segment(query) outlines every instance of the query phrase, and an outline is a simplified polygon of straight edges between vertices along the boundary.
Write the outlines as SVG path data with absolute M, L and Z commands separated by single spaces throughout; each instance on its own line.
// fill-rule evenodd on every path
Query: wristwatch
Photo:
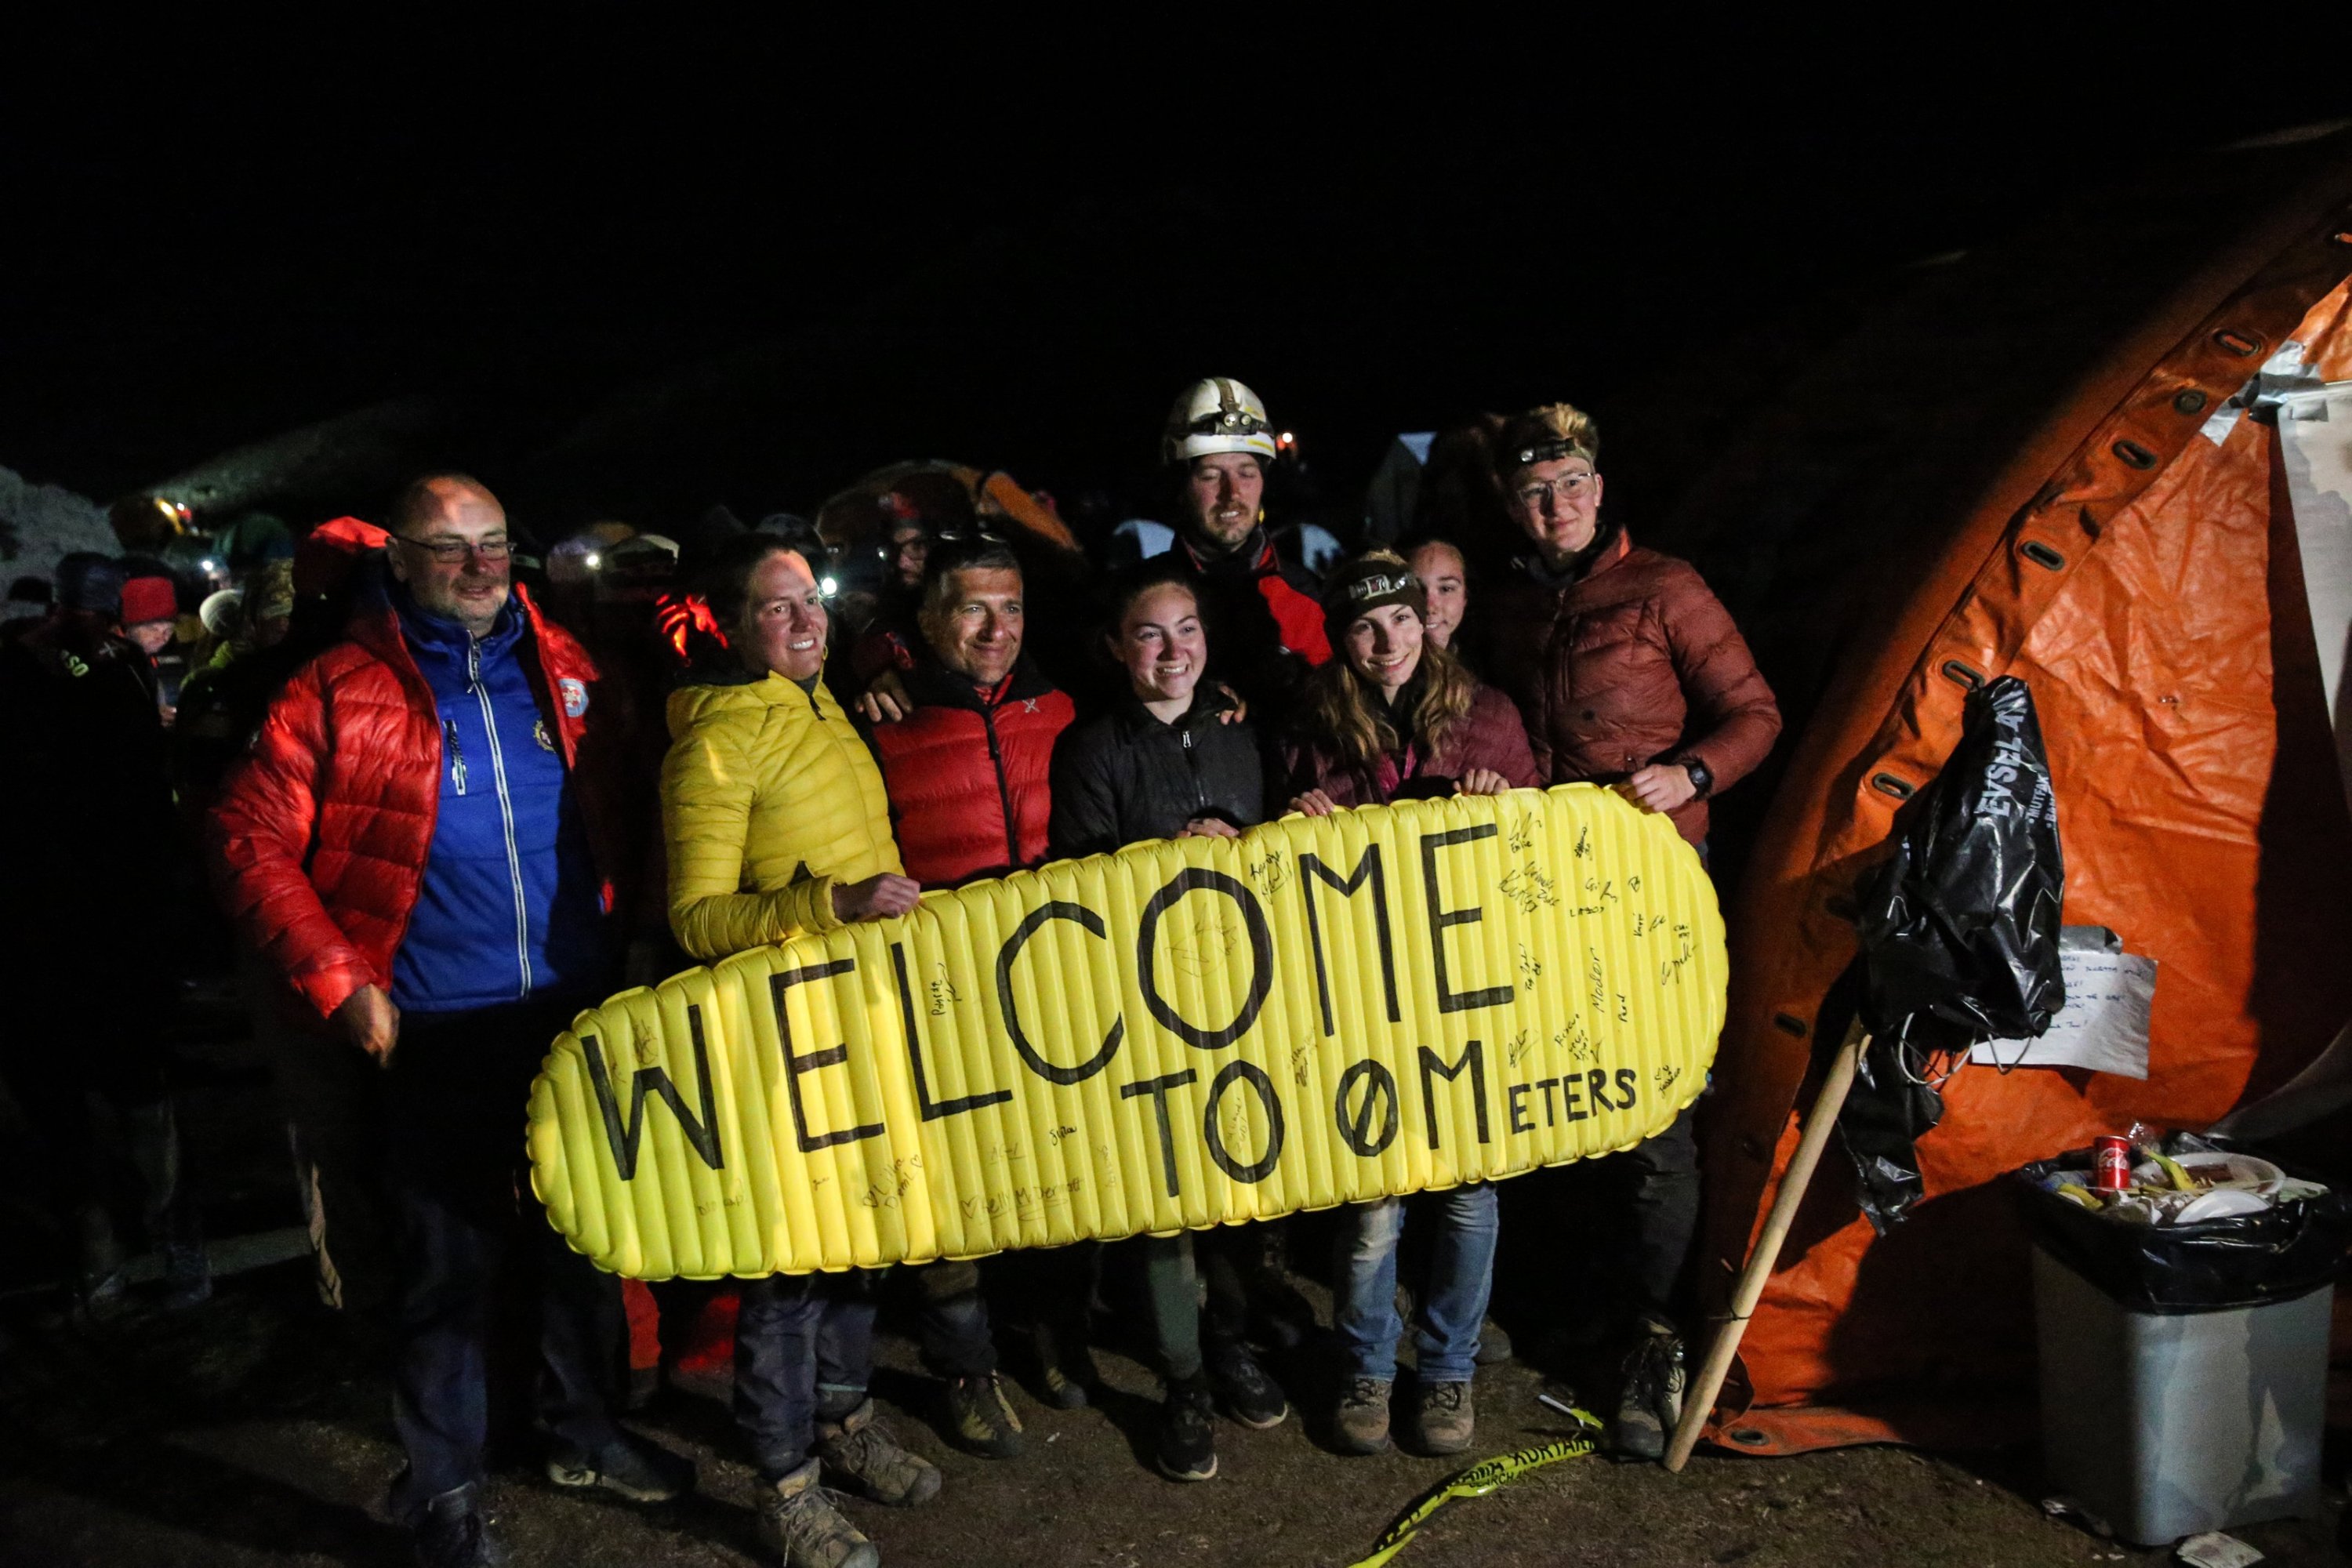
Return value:
M 1678 758 L 1678 764 L 1684 768 L 1693 781 L 1695 799 L 1705 799 L 1710 793 L 1714 784 L 1712 773 L 1704 763 L 1694 757 Z

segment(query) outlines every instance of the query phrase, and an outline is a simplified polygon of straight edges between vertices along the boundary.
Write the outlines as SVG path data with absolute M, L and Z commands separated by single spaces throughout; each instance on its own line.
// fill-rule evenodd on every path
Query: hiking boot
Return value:
M 878 1550 L 844 1517 L 836 1505 L 837 1494 L 819 1485 L 820 1462 L 812 1458 L 781 1479 L 762 1486 L 758 1498 L 758 1530 L 761 1542 L 780 1557 L 786 1568 L 879 1568 Z
M 1024 1427 L 1005 1395 L 999 1376 L 992 1373 L 953 1379 L 948 1385 L 946 1398 L 950 1436 L 959 1447 L 984 1458 L 1005 1458 L 1018 1456 L 1024 1449 Z
M 1413 1418 L 1414 1440 L 1419 1452 L 1433 1455 L 1448 1455 L 1462 1452 L 1470 1446 L 1475 1424 L 1475 1411 L 1471 1384 L 1466 1382 L 1432 1382 L 1419 1385 Z
M 1350 1455 L 1371 1455 L 1390 1447 L 1391 1399 L 1393 1386 L 1392 1380 L 1358 1375 L 1349 1380 L 1335 1410 L 1333 1429 L 1335 1446 L 1343 1453 Z
M 1196 1377 L 1187 1380 L 1171 1380 L 1164 1401 L 1156 1439 L 1155 1463 L 1163 1474 L 1179 1481 L 1205 1481 L 1216 1475 L 1217 1466 L 1211 1419 L 1212 1400 L 1205 1379 Z
M 636 1503 L 667 1502 L 693 1489 L 697 1470 L 692 1461 L 625 1431 L 615 1443 L 593 1455 L 564 1442 L 555 1445 L 546 1460 L 545 1472 L 551 1483 L 564 1488 L 603 1489 Z
M 1481 1367 L 1507 1363 L 1514 1359 L 1515 1348 L 1510 1334 L 1489 1318 L 1481 1323 L 1478 1347 L 1475 1355 L 1475 1363 Z
M 1087 1346 L 1082 1342 L 1067 1340 L 1053 1327 L 1040 1323 L 1031 1330 L 1032 1347 L 1037 1363 L 1040 1393 L 1052 1407 L 1067 1410 L 1086 1407 L 1090 1400 L 1089 1389 L 1100 1381 Z
M 1285 1393 L 1259 1365 L 1247 1350 L 1236 1344 L 1212 1355 L 1208 1369 L 1210 1384 L 1227 1414 L 1244 1426 L 1263 1430 L 1279 1425 L 1289 1413 Z
M 1684 1348 L 1681 1338 L 1670 1325 L 1658 1319 L 1647 1318 L 1637 1328 L 1634 1340 L 1622 1364 L 1622 1381 L 1617 1411 L 1606 1432 L 1607 1447 L 1618 1458 L 1632 1460 L 1656 1460 L 1664 1457 L 1667 1439 L 1680 1419 L 1685 1382 Z
M 428 1500 L 413 1530 L 413 1547 L 418 1568 L 501 1568 L 511 1560 L 489 1531 L 487 1518 L 481 1510 L 478 1487 L 469 1483 Z
M 839 1422 L 818 1420 L 816 1453 L 826 1468 L 853 1483 L 857 1490 L 873 1500 L 894 1506 L 915 1506 L 938 1495 L 943 1478 L 931 1463 L 900 1447 L 876 1419 L 870 1396 Z

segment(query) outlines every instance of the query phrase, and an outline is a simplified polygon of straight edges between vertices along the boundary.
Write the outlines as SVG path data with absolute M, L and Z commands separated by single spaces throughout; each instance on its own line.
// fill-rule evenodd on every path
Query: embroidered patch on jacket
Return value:
M 563 710 L 567 717 L 578 718 L 584 714 L 589 705 L 589 698 L 584 683 L 575 678 L 562 678 L 558 683 Z
M 547 730 L 543 719 L 534 719 L 534 739 L 541 749 L 552 752 L 556 749 Z

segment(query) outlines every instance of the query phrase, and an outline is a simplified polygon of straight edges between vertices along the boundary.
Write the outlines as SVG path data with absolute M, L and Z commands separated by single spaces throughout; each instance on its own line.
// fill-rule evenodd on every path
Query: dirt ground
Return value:
M 224 1278 L 213 1301 L 183 1315 L 144 1312 L 100 1330 L 74 1325 L 26 1263 L 39 1248 L 10 1242 L 0 1274 L 0 1568 L 96 1565 L 406 1564 L 408 1542 L 385 1515 L 383 1490 L 400 1464 L 379 1352 L 314 1300 L 306 1259 Z M 847 1505 L 892 1567 L 1156 1568 L 1161 1564 L 1272 1564 L 1349 1568 L 1421 1494 L 1477 1459 L 1566 1436 L 1568 1422 L 1536 1401 L 1544 1380 L 1522 1362 L 1483 1370 L 1478 1382 L 1479 1436 L 1469 1457 L 1341 1458 L 1322 1447 L 1320 1418 L 1258 1434 L 1219 1421 L 1220 1476 L 1199 1486 L 1160 1480 L 1148 1464 L 1158 1382 L 1137 1360 L 1108 1351 L 1098 1358 L 1108 1385 L 1095 1408 L 1057 1413 L 1015 1389 L 1030 1449 L 1013 1461 L 983 1461 L 951 1448 L 931 1424 L 935 1390 L 887 1304 L 876 1394 L 899 1436 L 946 1471 L 941 1498 L 914 1511 Z M 1564 1564 L 1972 1568 L 2168 1561 L 2169 1553 L 2120 1549 L 2043 1515 L 2037 1454 L 2031 1448 L 1953 1458 L 1894 1448 L 1848 1449 L 1787 1460 L 1700 1455 L 1682 1476 L 1585 1457 L 1533 1472 L 1490 1496 L 1449 1503 L 1397 1560 L 1402 1568 Z M 763 1562 L 753 1530 L 752 1483 L 717 1386 L 661 1392 L 632 1424 L 698 1460 L 702 1479 L 692 1498 L 649 1510 L 557 1490 L 539 1478 L 527 1434 L 499 1462 L 491 1502 L 519 1564 L 740 1564 Z M 209 1237 L 252 1237 L 299 1222 L 267 1074 L 232 1002 L 221 996 L 183 1016 L 184 1116 Z M 2344 1456 L 2336 1453 L 2329 1517 L 2236 1531 L 2281 1564 L 2335 1563 Z M 0 1125 L 0 1229 L 24 1236 L 22 1138 Z M 1310 1413 L 1328 1408 L 1333 1369 L 1312 1349 L 1274 1367 Z
M 227 1279 L 212 1303 L 180 1316 L 144 1315 L 98 1332 L 74 1326 L 49 1302 L 21 1297 L 0 1313 L 0 1561 L 11 1564 L 402 1564 L 407 1546 L 383 1511 L 383 1487 L 398 1466 L 384 1382 L 341 1325 L 310 1302 L 305 1265 L 294 1261 Z M 1335 1458 L 1297 1418 L 1265 1434 L 1219 1423 L 1220 1477 L 1190 1487 L 1158 1479 L 1146 1463 L 1155 1381 L 1131 1359 L 1102 1355 L 1108 1387 L 1097 1408 L 1057 1413 L 1016 1392 L 1031 1447 L 1017 1460 L 988 1462 L 951 1449 L 925 1418 L 931 1391 L 903 1336 L 887 1333 L 877 1391 L 902 1439 L 942 1466 L 948 1486 L 933 1504 L 905 1512 L 854 1502 L 850 1512 L 896 1568 L 922 1564 L 1089 1568 L 1256 1563 L 1344 1568 L 1366 1553 L 1393 1517 L 1463 1463 L 1393 1454 L 1362 1460 Z M 1701 1455 L 1682 1476 L 1587 1457 L 1535 1472 L 1487 1498 L 1454 1502 L 1427 1524 L 1400 1561 L 1423 1568 L 1472 1564 L 2021 1565 L 2166 1562 L 2169 1554 L 2114 1547 L 2042 1513 L 2031 1450 L 1958 1459 L 1876 1447 L 1772 1461 Z M 633 1420 L 639 1429 L 697 1458 L 702 1479 L 692 1499 L 646 1510 L 555 1490 L 516 1452 L 500 1467 L 492 1495 L 499 1525 L 522 1564 L 732 1564 L 762 1561 L 753 1532 L 752 1475 L 739 1458 L 724 1407 L 711 1397 L 669 1390 Z M 1478 1458 L 1562 1435 L 1568 1424 L 1537 1403 L 1538 1374 L 1513 1363 L 1481 1373 Z M 2330 1518 L 2238 1531 L 2280 1564 L 2338 1563 Z

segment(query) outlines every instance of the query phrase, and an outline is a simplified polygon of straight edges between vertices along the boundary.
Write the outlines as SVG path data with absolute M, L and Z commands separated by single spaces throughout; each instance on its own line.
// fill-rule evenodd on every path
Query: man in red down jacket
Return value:
M 1486 667 L 1518 703 L 1546 784 L 1590 781 L 1612 785 L 1645 811 L 1668 813 L 1683 837 L 1705 852 L 1708 796 L 1750 773 L 1767 755 L 1781 727 L 1777 703 L 1728 614 L 1690 564 L 1633 544 L 1619 523 L 1602 517 L 1597 430 L 1588 415 L 1564 403 L 1536 408 L 1507 422 L 1496 443 L 1496 473 L 1530 549 L 1489 600 Z M 1608 1440 L 1628 1458 L 1659 1458 L 1680 1413 L 1684 1351 L 1672 1314 L 1674 1294 L 1695 1234 L 1700 1202 L 1694 1105 L 1665 1131 L 1612 1161 L 1629 1169 L 1633 1189 L 1618 1293 L 1625 1339 L 1623 1381 Z
M 874 730 L 904 865 L 927 888 L 952 887 L 977 877 L 1035 866 L 1046 857 L 1050 761 L 1055 739 L 1075 717 L 1071 699 L 1053 687 L 1021 657 L 1024 627 L 1022 568 L 1008 546 L 995 542 L 947 542 L 933 547 L 937 567 L 926 578 L 917 615 L 925 649 L 905 679 L 913 706 L 905 719 Z
M 924 649 L 905 679 L 910 706 L 904 718 L 872 730 L 905 870 L 929 889 L 1040 864 L 1047 853 L 1050 763 L 1056 738 L 1074 720 L 1074 704 L 1024 660 L 1024 581 L 1017 559 L 1002 542 L 942 538 L 932 545 L 917 612 Z M 947 1261 L 914 1270 L 924 1302 L 922 1334 L 924 1357 L 948 1383 L 949 1430 L 961 1447 L 989 1457 L 1010 1457 L 1022 1447 L 1021 1423 L 1002 1392 L 978 1267 L 971 1261 Z M 1047 1377 L 1059 1399 L 1082 1394 L 1079 1385 Z
M 658 1501 L 692 1486 L 692 1466 L 621 1430 L 609 1414 L 623 1340 L 619 1283 L 569 1249 L 535 1210 L 520 1208 L 521 1118 L 530 1082 L 549 1039 L 616 982 L 614 873 L 634 866 L 598 752 L 607 742 L 593 703 L 597 673 L 580 647 L 510 584 L 506 515 L 487 489 L 460 475 L 422 479 L 395 503 L 384 566 L 361 587 L 345 639 L 297 669 L 270 706 L 247 756 L 232 769 L 213 816 L 209 844 L 225 903 L 259 962 L 316 1026 L 318 1051 L 357 1050 L 381 1067 L 381 1155 L 398 1266 L 394 1420 L 409 1458 L 392 1500 L 427 1565 L 503 1562 L 480 1510 L 490 1351 L 499 1276 L 533 1273 L 541 1309 L 541 1420 L 552 1437 L 547 1472 L 555 1482 Z

